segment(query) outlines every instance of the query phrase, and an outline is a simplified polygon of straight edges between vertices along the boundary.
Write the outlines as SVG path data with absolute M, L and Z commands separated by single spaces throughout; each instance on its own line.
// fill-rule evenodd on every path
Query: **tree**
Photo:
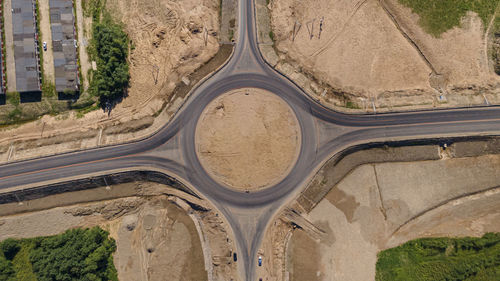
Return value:
M 100 228 L 96 227 L 91 229 L 75 229 L 69 230 L 61 235 L 46 238 L 37 242 L 30 256 L 30 260 L 33 265 L 33 270 L 37 275 L 40 281 L 58 280 L 62 281 L 81 280 L 117 280 L 117 274 L 112 259 L 112 254 L 116 249 L 115 240 L 108 238 L 108 233 Z
M 113 23 L 109 15 L 100 23 L 93 24 L 93 33 L 92 46 L 96 53 L 97 70 L 94 74 L 91 83 L 91 92 L 100 98 L 101 106 L 123 96 L 128 85 L 129 81 L 129 68 L 127 63 L 128 51 L 128 44 L 129 40 L 127 35 L 122 29 L 120 25 Z
M 0 280 L 4 281 L 15 281 L 15 271 L 13 270 L 11 261 L 4 259 L 6 258 L 0 257 Z
M 8 238 L 0 244 L 0 248 L 4 255 L 7 260 L 13 260 L 15 256 L 19 251 L 21 248 L 18 241 L 14 239 L 10 238 Z

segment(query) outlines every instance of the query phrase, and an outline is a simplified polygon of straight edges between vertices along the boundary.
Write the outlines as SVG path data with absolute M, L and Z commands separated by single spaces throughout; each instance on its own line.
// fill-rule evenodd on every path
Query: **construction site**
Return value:
M 42 276 L 25 248 L 10 258 L 3 246 L 12 239 L 22 244 L 60 235 L 69 230 L 99 228 L 106 232 L 115 247 L 108 258 L 117 276 L 105 280 L 253 281 L 344 281 L 377 280 L 379 253 L 420 238 L 480 237 L 489 233 L 500 233 L 500 145 L 498 116 L 500 100 L 500 29 L 495 32 L 496 9 L 484 14 L 468 10 L 458 24 L 443 30 L 428 31 L 407 0 L 319 0 L 310 5 L 298 0 L 105 0 L 2 0 L 0 52 L 0 122 L 0 155 L 0 272 L 22 276 L 25 262 L 32 276 Z M 119 27 L 129 75 L 124 97 L 107 110 L 89 94 L 89 85 L 98 68 L 92 38 L 98 18 L 93 13 L 95 7 L 106 12 L 106 19 Z M 252 38 L 251 27 L 239 28 L 248 22 L 256 22 L 257 39 Z M 249 11 L 240 15 L 241 4 Z M 28 112 L 31 118 L 16 118 Z
M 337 110 L 364 113 L 413 110 L 418 109 L 482 106 L 500 103 L 498 88 L 500 78 L 494 71 L 499 58 L 496 41 L 497 25 L 496 1 L 488 2 L 480 13 L 471 10 L 457 16 L 454 24 L 440 27 L 439 22 L 446 22 L 438 15 L 424 19 L 409 7 L 411 1 L 393 0 L 341 1 L 323 0 L 311 5 L 303 5 L 301 1 L 289 0 L 285 1 L 272 1 L 256 12 L 262 14 L 260 29 L 269 32 L 261 32 L 260 40 L 274 45 L 272 52 L 265 46 L 260 46 L 266 59 L 280 71 L 294 80 L 309 94 L 326 105 Z M 421 23 L 425 21 L 435 23 L 437 31 L 432 33 Z M 266 23 L 266 13 L 271 24 Z M 420 10 L 432 10 L 426 6 Z M 471 8 L 460 7 L 460 11 Z M 450 13 L 456 12 L 450 7 Z M 449 19 L 456 16 L 449 14 Z

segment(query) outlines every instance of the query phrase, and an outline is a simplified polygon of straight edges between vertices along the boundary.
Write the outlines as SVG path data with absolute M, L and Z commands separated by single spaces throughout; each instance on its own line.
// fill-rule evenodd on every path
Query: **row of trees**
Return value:
M 124 96 L 129 83 L 129 68 L 127 60 L 129 49 L 129 40 L 128 36 L 123 30 L 123 26 L 115 22 L 109 13 L 105 9 L 105 0 L 87 0 L 82 2 L 84 13 L 87 17 L 92 17 L 92 38 L 87 50 L 92 61 L 95 61 L 97 65 L 97 70 L 91 71 L 89 92 L 92 95 L 99 98 L 100 104 L 103 108 L 109 107 Z
M 129 40 L 127 34 L 123 31 L 122 26 L 113 22 L 110 16 L 105 16 L 103 20 L 98 23 L 94 23 L 92 31 L 93 36 L 92 41 L 92 45 L 93 51 L 97 65 L 97 69 L 93 74 L 90 85 L 90 90 L 92 94 L 99 97 L 101 105 L 106 105 L 123 96 L 128 86 L 129 80 L 129 67 L 127 62 L 128 52 L 128 44 Z

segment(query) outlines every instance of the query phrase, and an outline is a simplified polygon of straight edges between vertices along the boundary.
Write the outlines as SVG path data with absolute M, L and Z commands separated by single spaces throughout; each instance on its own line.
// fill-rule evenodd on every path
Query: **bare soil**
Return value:
M 122 184 L 114 186 L 60 194 L 17 204 L 0 205 L 0 240 L 10 237 L 23 238 L 58 234 L 70 228 L 100 226 L 109 231 L 111 236 L 117 241 L 117 250 L 114 255 L 114 261 L 120 280 L 164 280 L 165 276 L 170 280 L 188 281 L 197 280 L 237 280 L 236 264 L 232 262 L 231 253 L 234 246 L 223 222 L 206 202 L 169 187 L 148 182 Z M 192 210 L 187 201 L 204 207 L 200 210 Z
M 269 186 L 283 178 L 296 161 L 300 144 L 300 131 L 298 122 L 292 111 L 285 102 L 273 94 L 262 90 L 252 89 L 240 89 L 225 94 L 212 101 L 203 112 L 199 122 L 196 134 L 197 152 L 204 167 L 213 178 L 233 188 L 241 190 L 253 190 Z
M 40 40 L 40 44 L 46 41 L 47 47 L 47 51 L 43 51 L 43 72 L 45 76 L 50 82 L 55 83 L 55 78 L 54 71 L 55 73 L 54 65 L 54 61 L 52 45 L 52 37 L 50 19 L 49 0 L 38 0 L 40 15 L 39 23 L 41 35 Z
M 122 199 L 58 208 L 10 217 L 2 217 L 1 240 L 10 237 L 23 238 L 58 234 L 70 228 L 99 226 L 108 230 L 117 243 L 117 250 L 114 255 L 114 261 L 120 280 L 161 280 L 164 275 L 171 276 L 172 280 L 207 280 L 200 241 L 194 223 L 184 211 L 164 198 L 153 198 L 148 201 L 137 197 L 131 197 Z M 188 271 L 182 272 L 187 267 Z
M 201 65 L 217 53 L 219 47 L 216 35 L 219 29 L 218 12 L 218 1 L 208 0 L 186 0 L 180 1 L 154 0 L 135 0 L 131 1 L 111 0 L 106 2 L 108 9 L 116 19 L 124 23 L 126 31 L 132 41 L 134 48 L 131 52 L 130 61 L 130 87 L 128 91 L 129 96 L 120 103 L 116 109 L 132 107 L 139 111 L 138 105 L 143 104 L 154 97 L 161 97 L 167 100 L 178 82 L 181 78 L 197 69 Z
M 306 217 L 315 225 L 324 231 L 323 237 L 308 248 L 319 247 L 319 262 L 314 261 L 318 256 L 311 252 L 311 256 L 294 247 L 288 249 L 289 256 L 294 262 L 291 267 L 292 280 L 299 280 L 300 275 L 309 274 L 308 280 L 373 280 L 375 275 L 376 254 L 380 251 L 419 237 L 444 236 L 480 236 L 489 231 L 500 231 L 500 209 L 497 203 L 500 196 L 498 187 L 492 191 L 484 191 L 473 197 L 462 197 L 440 207 L 440 203 L 471 192 L 471 188 L 485 190 L 500 184 L 500 180 L 489 176 L 490 183 L 482 183 L 484 176 L 474 176 L 474 166 L 456 159 L 452 160 L 435 161 L 428 163 L 410 163 L 411 167 L 402 167 L 398 164 L 382 164 L 381 166 L 391 170 L 380 173 L 379 166 L 362 166 L 356 169 L 330 192 Z M 297 230 L 292 236 L 290 243 L 300 245 L 308 243 L 311 239 L 304 230 Z M 384 196 L 392 189 L 380 179 L 389 177 L 398 182 L 397 197 Z M 498 156 L 491 162 L 481 158 L 483 164 L 493 169 L 499 169 Z M 412 176 L 419 174 L 418 169 L 426 169 L 425 178 L 429 178 L 431 182 L 424 182 Z M 404 177 L 392 174 L 395 171 L 405 173 Z M 427 197 L 441 192 L 447 195 L 432 197 Z M 472 185 L 466 181 L 478 181 Z M 458 172 L 463 176 L 455 177 Z
M 330 1 L 326 0 L 312 5 L 298 5 L 299 2 L 286 3 L 279 1 L 273 3 L 273 15 L 274 31 L 282 41 L 278 41 L 277 47 L 303 65 L 311 69 L 321 79 L 342 88 L 350 89 L 354 92 L 364 92 L 367 98 L 372 98 L 377 94 L 383 91 L 392 91 L 401 89 L 428 88 L 428 78 L 430 71 L 410 44 L 401 36 L 387 17 L 377 1 L 368 1 L 362 4 L 350 1 Z M 289 39 L 289 28 L 294 26 L 295 19 L 303 24 L 293 41 Z M 316 18 L 315 30 L 311 39 L 305 23 Z M 324 16 L 323 29 L 319 40 L 319 27 L 316 22 L 320 21 Z M 284 9 L 281 16 L 280 9 Z M 287 5 L 293 6 L 291 10 Z
M 406 241 L 422 237 L 451 236 L 480 236 L 487 232 L 500 232 L 500 207 L 498 203 L 500 196 L 500 179 L 496 172 L 500 167 L 500 155 L 491 150 L 495 141 L 490 142 L 458 143 L 445 150 L 427 150 L 423 147 L 418 147 L 412 152 L 411 147 L 359 152 L 352 155 L 359 159 L 348 159 L 344 162 L 333 161 L 338 165 L 325 165 L 313 179 L 311 190 L 321 194 L 323 189 L 329 190 L 321 200 L 302 196 L 290 205 L 268 229 L 263 244 L 272 260 L 268 263 L 265 277 L 269 280 L 345 280 L 374 280 L 377 255 L 379 251 L 402 244 Z M 440 155 L 437 160 L 364 164 L 350 171 L 343 168 L 359 161 L 369 161 L 376 154 L 387 161 L 396 161 L 413 154 L 419 157 L 433 159 L 436 152 Z M 331 176 L 346 173 L 345 177 L 338 182 Z M 317 204 L 312 205 L 306 200 L 317 200 Z M 467 154 L 475 154 L 474 158 Z
M 437 38 L 426 33 L 418 24 L 419 17 L 395 0 L 372 0 L 346 1 L 320 0 L 311 5 L 303 5 L 302 1 L 292 0 L 271 1 L 271 26 L 279 59 L 273 59 L 271 55 L 267 55 L 278 69 L 293 79 L 310 94 L 327 105 L 335 108 L 340 107 L 361 111 L 385 111 L 449 106 L 465 106 L 500 103 L 498 87 L 500 79 L 493 71 L 488 53 L 489 39 L 481 20 L 475 13 L 470 13 L 464 18 L 460 27 L 456 27 L 446 32 Z
M 81 87 L 85 90 L 87 90 L 89 85 L 88 73 L 91 68 L 91 63 L 89 60 L 88 54 L 86 50 L 90 40 L 90 31 L 92 22 L 92 18 L 83 17 L 82 0 L 76 0 L 75 4 L 76 10 L 76 25 L 77 31 L 78 49 L 79 61 L 81 69 L 82 83 Z
M 17 160 L 132 140 L 151 134 L 170 119 L 182 103 L 188 92 L 197 82 L 220 66 L 231 53 L 231 48 L 226 46 L 220 56 L 218 50 L 218 1 L 201 1 L 188 0 L 180 2 L 164 0 L 150 1 L 141 0 L 133 1 L 113 0 L 107 2 L 108 8 L 118 20 L 123 22 L 135 48 L 131 52 L 130 60 L 131 84 L 127 97 L 109 113 L 99 110 L 93 111 L 82 117 L 74 112 L 67 112 L 54 116 L 46 115 L 35 121 L 13 126 L 0 127 L 0 162 Z M 77 1 L 77 18 L 80 52 L 85 52 L 89 37 L 91 20 L 82 16 L 81 1 Z M 86 69 L 90 67 L 86 56 L 82 56 L 82 71 L 86 77 Z M 122 132 L 108 135 L 106 132 L 118 130 L 108 128 L 118 126 Z M 40 105 L 36 103 L 34 110 Z

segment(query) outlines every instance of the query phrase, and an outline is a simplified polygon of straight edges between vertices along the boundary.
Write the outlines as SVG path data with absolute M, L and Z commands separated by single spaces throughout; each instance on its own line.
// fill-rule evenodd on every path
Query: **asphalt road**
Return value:
M 174 119 L 150 137 L 134 142 L 6 164 L 0 166 L 0 189 L 39 184 L 51 181 L 64 181 L 71 177 L 85 177 L 91 174 L 111 172 L 118 169 L 156 169 L 173 176 L 212 202 L 223 214 L 232 227 L 238 247 L 240 270 L 246 281 L 259 280 L 255 274 L 256 254 L 266 226 L 274 214 L 287 202 L 302 189 L 310 178 L 328 158 L 353 145 L 377 141 L 449 136 L 476 135 L 496 135 L 500 133 L 500 107 L 490 107 L 471 109 L 443 110 L 390 114 L 364 115 L 348 115 L 332 111 L 322 106 L 310 98 L 292 82 L 275 71 L 265 63 L 259 52 L 255 29 L 254 4 L 252 0 L 240 0 L 239 11 L 239 28 L 235 50 L 229 62 L 219 71 L 194 90 Z M 250 193 L 238 192 L 227 188 L 214 181 L 205 171 L 196 155 L 194 137 L 197 121 L 204 108 L 216 97 L 228 91 L 245 87 L 261 88 L 276 94 L 288 103 L 296 115 L 302 132 L 302 139 L 299 157 L 288 176 L 274 186 L 264 190 Z

